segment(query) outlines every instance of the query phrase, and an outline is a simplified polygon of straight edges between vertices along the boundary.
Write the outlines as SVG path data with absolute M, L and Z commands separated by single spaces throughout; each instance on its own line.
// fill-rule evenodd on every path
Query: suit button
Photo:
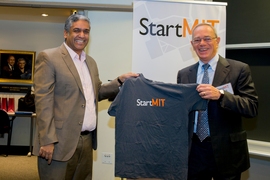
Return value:
M 85 108 L 85 104 L 82 104 L 82 107 Z

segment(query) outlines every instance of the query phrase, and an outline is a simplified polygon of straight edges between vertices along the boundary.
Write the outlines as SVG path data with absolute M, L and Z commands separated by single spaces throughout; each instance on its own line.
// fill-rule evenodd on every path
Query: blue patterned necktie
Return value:
M 198 118 L 197 127 L 197 131 L 196 133 L 199 138 L 201 142 L 209 135 L 209 129 L 208 120 L 208 116 L 207 109 L 204 111 L 199 111 Z M 209 64 L 205 64 L 202 66 L 204 70 L 203 80 L 202 78 L 202 84 L 209 84 L 209 77 L 207 69 L 211 66 Z

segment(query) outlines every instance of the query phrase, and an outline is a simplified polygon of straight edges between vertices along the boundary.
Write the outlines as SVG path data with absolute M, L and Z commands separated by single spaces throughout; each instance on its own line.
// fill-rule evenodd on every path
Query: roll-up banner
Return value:
M 192 36 L 191 35 L 193 27 L 200 23 L 209 23 L 215 27 L 218 35 L 221 39 L 219 46 L 219 54 L 225 57 L 226 23 L 226 7 L 227 3 L 196 1 L 145 1 L 135 0 L 133 6 L 133 39 L 132 72 L 143 73 L 146 78 L 169 83 L 176 83 L 177 71 L 198 61 L 198 58 L 191 45 Z

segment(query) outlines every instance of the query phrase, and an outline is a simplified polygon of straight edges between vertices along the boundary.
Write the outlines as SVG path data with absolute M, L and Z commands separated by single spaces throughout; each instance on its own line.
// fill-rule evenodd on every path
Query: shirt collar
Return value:
M 215 71 L 219 57 L 219 55 L 217 54 L 207 63 L 209 64 L 211 69 Z M 199 61 L 199 68 L 203 66 L 201 65 L 203 65 L 205 64 L 201 61 Z
M 76 57 L 76 59 L 79 59 L 79 55 L 73 50 L 64 42 L 64 44 L 72 59 L 73 61 Z M 86 54 L 83 50 L 81 54 L 81 59 L 79 60 L 84 61 L 86 58 Z

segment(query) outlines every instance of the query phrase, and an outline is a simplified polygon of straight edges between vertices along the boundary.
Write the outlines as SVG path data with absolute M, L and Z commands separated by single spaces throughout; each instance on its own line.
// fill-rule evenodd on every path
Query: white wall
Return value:
M 127 13 L 123 12 L 119 13 L 115 12 L 89 12 L 89 16 L 92 28 L 89 46 L 86 50 L 97 62 L 99 69 L 101 80 L 105 83 L 110 79 L 114 79 L 120 74 L 131 71 L 132 31 L 132 13 Z M 59 46 L 63 41 L 63 26 L 65 19 L 63 19 L 63 23 L 44 23 L 24 21 L 12 21 L 0 20 L 0 34 L 6 34 L 0 37 L 0 49 L 11 50 L 19 50 L 36 51 L 37 55 L 43 49 Z M 107 110 L 110 104 L 111 103 L 106 100 L 99 103 L 98 143 L 98 150 L 94 152 L 94 180 L 103 180 L 120 179 L 118 178 L 114 178 L 114 164 L 102 164 L 101 158 L 102 152 L 108 152 L 113 154 L 113 162 L 114 160 L 114 118 L 107 115 Z M 16 146 L 28 146 L 30 137 L 30 118 L 16 118 L 14 122 L 11 145 Z M 5 138 L 0 138 L 0 145 L 5 145 L 7 141 L 7 134 L 5 134 Z M 15 94 L 16 100 L 25 94 Z M 17 103 L 15 108 L 17 108 Z
M 36 51 L 36 53 L 40 52 L 43 49 L 51 47 L 57 46 L 63 42 L 63 23 L 43 23 L 24 21 L 25 22 L 19 21 L 12 21 L 0 20 L 0 32 L 1 36 L 0 41 L 0 49 L 7 50 L 15 50 Z M 30 131 L 30 118 L 15 118 L 14 123 L 11 144 L 15 146 L 20 146 L 29 145 Z M 17 99 L 25 95 L 21 93 L 15 93 L 14 96 L 16 100 L 15 109 L 17 109 Z M 7 138 L 7 134 L 5 134 L 5 138 L 0 138 L 0 145 L 6 144 Z M 0 93 L 2 95 L 7 93 Z
M 120 12 L 88 12 L 88 16 L 91 21 L 91 42 L 89 48 L 89 53 L 98 63 L 100 77 L 104 84 L 109 80 L 115 78 L 121 74 L 131 71 L 132 45 L 132 13 Z M 105 100 L 99 103 L 98 139 L 98 150 L 94 152 L 94 163 L 93 180 L 110 180 L 114 179 L 114 160 L 115 128 L 115 119 L 107 114 L 107 110 L 110 104 L 107 100 Z M 101 157 L 103 152 L 105 152 L 113 154 L 113 164 L 102 164 L 102 159 Z

